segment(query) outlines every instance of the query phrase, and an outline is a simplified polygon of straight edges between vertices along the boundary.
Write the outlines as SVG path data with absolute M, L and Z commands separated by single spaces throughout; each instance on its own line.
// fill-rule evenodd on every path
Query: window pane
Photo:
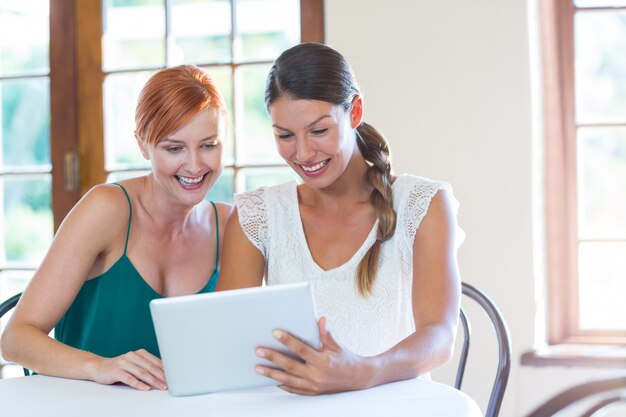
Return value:
M 8 169 L 12 166 L 27 166 L 31 165 L 50 166 L 49 125 L 50 110 L 49 95 L 49 81 L 46 77 L 23 80 L 8 80 L 0 81 L 0 91 L 2 128 L 0 132 L 0 142 L 2 146 L 0 156 L 0 171 Z
M 148 170 L 144 171 L 120 171 L 112 172 L 108 174 L 106 182 L 109 183 L 117 182 L 128 179 L 149 174 L 151 171 Z
M 580 311 L 580 328 L 587 330 L 626 330 L 626 286 L 624 282 L 624 271 L 626 271 L 626 242 L 611 242 L 607 243 L 589 242 L 582 242 L 579 248 L 579 289 Z
M 227 168 L 223 170 L 223 171 L 220 177 L 211 190 L 210 190 L 205 199 L 211 201 L 218 202 L 222 202 L 233 203 L 233 195 L 234 191 L 233 187 L 234 181 L 234 173 L 232 169 Z
M 149 162 L 144 159 L 140 152 L 134 136 L 135 126 L 134 116 L 137 101 L 140 91 L 152 73 L 145 72 L 112 74 L 105 78 L 104 87 L 104 101 L 105 147 L 106 171 L 119 170 L 131 167 L 144 167 L 149 168 Z
M 9 265 L 13 263 L 25 264 L 36 268 L 43 258 L 52 240 L 53 232 L 53 220 L 51 206 L 51 175 L 46 175 L 12 176 L 6 176 L 0 177 L 0 192 L 3 198 L 2 213 L 1 219 L 3 232 L 2 241 L 2 253 L 0 253 L 0 261 L 2 265 Z
M 241 191 L 256 189 L 262 186 L 270 186 L 284 183 L 289 181 L 298 180 L 300 179 L 290 167 L 286 166 L 285 167 L 265 168 L 249 168 L 240 170 L 238 178 L 238 189 Z
M 276 149 L 270 120 L 265 108 L 264 97 L 265 80 L 269 71 L 270 65 L 252 65 L 239 67 L 236 73 L 236 83 L 237 98 L 236 107 L 238 111 L 237 126 L 237 164 L 243 164 L 254 163 L 258 164 L 283 162 Z
M 623 52 L 626 48 L 626 12 L 580 12 L 575 15 L 575 47 L 576 99 L 577 119 L 578 123 L 593 122 L 626 121 L 626 85 L 624 81 L 626 64 L 626 56 Z
M 35 271 L 16 271 L 7 270 L 3 271 L 0 271 L 0 302 L 2 302 L 16 294 L 23 292 Z M 3 319 L 4 325 L 7 321 Z
M 615 7 L 626 6 L 626 0 L 577 0 L 573 3 L 578 7 Z
M 582 240 L 589 239 L 626 239 L 626 171 L 626 128 L 588 128 L 579 130 L 578 145 L 578 183 L 579 235 Z
M 300 42 L 300 18 L 299 1 L 289 0 L 236 0 L 236 43 L 238 47 L 237 61 L 273 60 L 284 50 Z
M 35 0 L 0 0 L 0 76 L 30 74 L 34 73 L 45 74 L 49 72 L 48 47 L 49 43 L 49 1 Z
M 231 28 L 231 6 L 229 0 L 176 0 L 172 1 L 171 33 L 172 43 L 170 43 L 169 58 L 169 65 L 174 65 L 184 63 L 204 64 L 222 62 L 229 62 L 231 58 L 230 36 Z
M 165 17 L 164 0 L 104 0 L 103 31 L 103 66 L 106 71 L 147 67 L 159 67 L 165 65 Z
M 233 138 L 234 134 L 233 113 L 232 86 L 232 71 L 230 66 L 211 66 L 202 68 L 208 72 L 215 82 L 225 101 L 227 109 L 227 119 L 226 136 L 224 146 L 224 164 L 233 164 L 234 158 L 234 142 Z

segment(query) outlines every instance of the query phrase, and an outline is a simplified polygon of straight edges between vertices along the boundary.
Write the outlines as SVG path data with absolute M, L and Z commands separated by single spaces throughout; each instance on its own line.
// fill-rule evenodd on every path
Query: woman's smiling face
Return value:
M 288 96 L 283 96 L 274 101 L 269 107 L 269 111 L 279 154 L 303 180 L 306 184 L 313 188 L 324 188 L 330 186 L 344 173 L 349 162 L 358 149 L 356 142 L 356 134 L 354 129 L 360 122 L 360 116 L 357 123 L 354 117 L 354 110 L 346 111 L 341 106 L 322 101 L 299 99 L 294 99 Z
M 222 170 L 224 118 L 221 112 L 202 110 L 185 125 L 177 131 L 158 141 L 154 146 L 138 140 L 140 147 L 145 157 L 151 161 L 154 179 L 175 199 L 186 205 L 194 205 L 200 203 L 217 180 Z

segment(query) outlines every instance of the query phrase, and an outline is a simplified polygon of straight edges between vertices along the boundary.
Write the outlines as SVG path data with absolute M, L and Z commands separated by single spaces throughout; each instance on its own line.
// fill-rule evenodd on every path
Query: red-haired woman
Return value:
M 213 291 L 219 274 L 219 249 L 225 223 L 230 208 L 227 204 L 207 202 L 203 199 L 221 174 L 226 106 L 211 77 L 196 66 L 181 66 L 161 70 L 152 76 L 142 90 L 137 104 L 135 136 L 142 155 L 151 162 L 152 172 L 147 175 L 111 184 L 102 184 L 89 191 L 68 215 L 59 229 L 46 257 L 25 291 L 2 337 L 2 351 L 5 358 L 42 374 L 70 378 L 91 380 L 105 384 L 120 382 L 142 390 L 167 388 L 149 310 L 149 302 L 154 298 Z M 54 327 L 56 340 L 47 336 Z

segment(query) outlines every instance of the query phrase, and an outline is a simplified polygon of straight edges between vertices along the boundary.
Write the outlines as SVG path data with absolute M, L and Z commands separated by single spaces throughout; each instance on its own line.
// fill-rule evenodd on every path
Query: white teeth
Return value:
M 184 185 L 194 185 L 200 182 L 204 177 L 204 175 L 199 177 L 193 178 L 178 176 L 177 177 L 178 180 Z
M 330 160 L 325 160 L 313 166 L 307 166 L 301 165 L 302 169 L 308 172 L 313 172 L 318 170 L 326 166 L 329 161 Z

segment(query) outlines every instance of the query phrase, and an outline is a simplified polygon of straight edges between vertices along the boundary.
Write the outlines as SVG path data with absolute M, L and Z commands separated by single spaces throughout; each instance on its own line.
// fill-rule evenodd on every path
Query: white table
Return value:
M 217 416 L 240 417 L 254 416 L 289 417 L 330 417 L 334 416 L 351 417 L 386 416 L 403 417 L 483 417 L 474 401 L 464 394 L 446 385 L 419 379 L 397 382 L 362 391 L 312 397 L 289 394 L 275 387 L 266 387 L 188 397 L 172 397 L 165 391 L 156 391 L 141 392 L 125 386 L 105 386 L 93 382 L 72 380 L 42 376 L 32 376 L 0 380 L 0 416 L 44 416 L 48 417 L 91 416 L 136 416 L 197 416 L 210 417 Z

